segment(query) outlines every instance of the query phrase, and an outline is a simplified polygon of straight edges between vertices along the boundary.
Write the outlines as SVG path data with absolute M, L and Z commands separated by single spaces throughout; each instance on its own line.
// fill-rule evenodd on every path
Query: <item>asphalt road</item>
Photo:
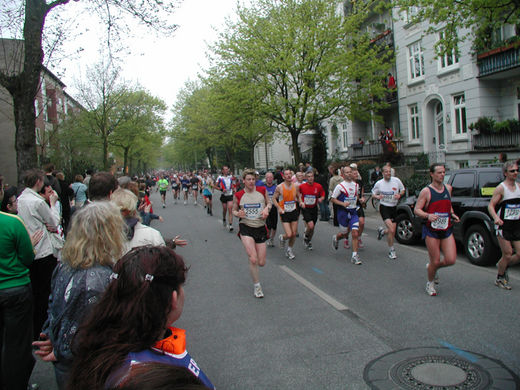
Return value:
M 152 194 L 156 213 L 164 217 L 165 223 L 151 222 L 167 238 L 179 234 L 189 242 L 188 246 L 177 249 L 190 266 L 186 287 L 186 300 L 183 314 L 176 326 L 187 329 L 187 349 L 218 389 L 369 389 L 363 373 L 370 362 L 394 351 L 424 347 L 447 348 L 462 358 L 484 356 L 500 362 L 516 375 L 520 375 L 520 339 L 517 335 L 520 303 L 520 268 L 515 266 L 510 272 L 511 292 L 500 289 L 493 284 L 497 269 L 472 266 L 462 254 L 455 265 L 439 272 L 438 296 L 430 297 L 425 292 L 427 253 L 423 245 L 410 247 L 396 244 L 398 260 L 388 260 L 386 242 L 375 239 L 380 217 L 369 206 L 364 237 L 365 248 L 359 252 L 363 265 L 357 266 L 350 263 L 350 251 L 342 248 L 335 252 L 331 246 L 331 236 L 337 230 L 329 223 L 319 221 L 313 243 L 314 251 L 305 251 L 300 237 L 294 248 L 296 260 L 288 261 L 279 247 L 268 248 L 266 265 L 260 273 L 265 299 L 253 298 L 253 286 L 248 271 L 247 257 L 235 232 L 230 233 L 222 227 L 221 210 L 217 191 L 213 218 L 207 215 L 199 200 L 199 205 L 172 204 L 172 195 L 168 193 L 167 208 L 161 209 L 158 194 Z M 39 384 L 41 389 L 54 389 L 52 366 L 38 362 L 30 382 Z

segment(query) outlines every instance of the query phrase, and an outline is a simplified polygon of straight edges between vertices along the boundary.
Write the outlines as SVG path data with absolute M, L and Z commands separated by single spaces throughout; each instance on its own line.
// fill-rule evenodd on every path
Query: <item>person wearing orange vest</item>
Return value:
M 292 182 L 292 171 L 289 169 L 284 169 L 284 182 L 278 185 L 273 195 L 272 201 L 279 213 L 285 233 L 279 235 L 280 246 L 286 251 L 286 257 L 292 261 L 295 257 L 293 250 L 298 224 L 299 211 L 298 207 L 299 191 L 298 185 Z

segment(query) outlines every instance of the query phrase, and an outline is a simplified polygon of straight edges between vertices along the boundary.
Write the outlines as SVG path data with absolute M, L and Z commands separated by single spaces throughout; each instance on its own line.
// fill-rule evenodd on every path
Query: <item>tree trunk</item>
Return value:
M 125 174 L 128 174 L 129 172 L 129 164 L 128 159 L 129 151 L 129 147 L 126 147 L 122 150 L 124 150 L 124 169 L 123 169 Z
M 301 161 L 300 149 L 298 143 L 298 138 L 299 132 L 297 132 L 293 130 L 290 131 L 291 137 L 294 162 L 297 166 Z
M 106 135 L 103 139 L 103 170 L 107 172 L 109 171 L 108 160 L 108 138 Z

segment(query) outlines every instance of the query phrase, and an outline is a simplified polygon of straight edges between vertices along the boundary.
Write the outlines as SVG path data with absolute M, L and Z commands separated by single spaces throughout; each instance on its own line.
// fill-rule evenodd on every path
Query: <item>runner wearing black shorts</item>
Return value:
M 300 195 L 300 206 L 306 228 L 304 232 L 304 245 L 308 250 L 312 250 L 312 245 L 311 241 L 313 236 L 318 216 L 318 209 L 317 205 L 323 201 L 325 197 L 325 192 L 319 183 L 314 182 L 314 173 L 312 170 L 305 173 L 307 182 L 300 185 L 299 189 Z

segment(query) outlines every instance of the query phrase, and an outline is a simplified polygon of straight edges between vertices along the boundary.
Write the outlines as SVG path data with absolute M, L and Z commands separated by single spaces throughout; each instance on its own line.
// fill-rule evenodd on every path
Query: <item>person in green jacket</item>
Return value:
M 2 353 L 0 359 L 0 389 L 26 390 L 35 361 L 33 357 L 31 344 L 33 335 L 33 298 L 29 273 L 29 266 L 33 262 L 35 254 L 29 234 L 22 220 L 17 215 L 0 212 L 0 349 Z M 35 234 L 32 240 L 37 242 L 41 235 Z

